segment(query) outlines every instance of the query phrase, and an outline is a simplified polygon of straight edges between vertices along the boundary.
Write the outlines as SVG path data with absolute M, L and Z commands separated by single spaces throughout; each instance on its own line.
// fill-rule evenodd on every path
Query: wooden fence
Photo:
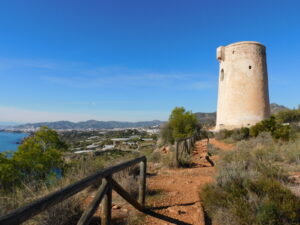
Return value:
M 209 138 L 207 133 L 206 132 L 202 132 L 199 130 L 197 131 L 195 131 L 193 135 L 189 137 L 180 139 L 177 139 L 175 142 L 175 163 L 176 167 L 179 167 L 181 162 L 185 156 L 186 155 L 190 156 L 195 146 L 196 141 L 200 140 L 201 139 L 206 138 L 209 143 Z
M 77 224 L 78 225 L 87 225 L 89 223 L 100 204 L 102 201 L 102 209 L 101 224 L 105 225 L 109 225 L 111 222 L 112 194 L 112 189 L 115 191 L 138 210 L 143 212 L 145 208 L 146 177 L 146 157 L 142 156 L 134 159 L 105 169 L 87 177 L 73 184 L 39 199 L 25 206 L 15 210 L 7 215 L 0 217 L 0 225 L 11 225 L 20 224 L 25 221 L 53 206 L 58 203 L 63 201 L 81 191 L 96 182 L 101 180 L 101 184 L 94 198 L 85 210 Z M 139 190 L 138 201 L 131 197 L 128 192 L 123 189 L 112 177 L 113 174 L 120 171 L 137 164 L 140 163 Z

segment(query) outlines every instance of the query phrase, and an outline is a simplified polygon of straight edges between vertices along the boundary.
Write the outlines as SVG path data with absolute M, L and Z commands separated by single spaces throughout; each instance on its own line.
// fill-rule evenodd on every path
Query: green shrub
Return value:
M 281 140 L 288 141 L 292 136 L 293 138 L 293 131 L 290 125 L 284 125 L 276 121 L 276 118 L 273 116 L 269 117 L 271 118 L 262 121 L 258 123 L 250 128 L 250 136 L 255 137 L 259 134 L 263 132 L 270 132 L 273 138 L 277 140 Z
M 281 111 L 274 115 L 279 122 L 280 123 L 287 123 L 300 122 L 300 107 L 298 107 L 298 109 L 289 110 L 285 110 Z

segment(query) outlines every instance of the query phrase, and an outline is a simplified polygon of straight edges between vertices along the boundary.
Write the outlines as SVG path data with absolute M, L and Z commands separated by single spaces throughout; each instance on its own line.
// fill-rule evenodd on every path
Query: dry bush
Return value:
M 39 215 L 33 218 L 32 220 L 28 221 L 28 224 L 49 225 L 68 225 L 77 224 L 78 221 L 82 215 L 84 211 L 82 207 L 82 199 L 78 197 L 75 196 L 65 200 L 46 210 L 46 211 Z
M 166 154 L 162 156 L 162 160 L 161 161 L 163 165 L 167 167 L 172 168 L 176 167 L 175 156 L 175 147 L 173 146 L 169 146 L 169 152 Z
M 221 150 L 213 145 L 209 143 L 208 143 L 207 147 L 207 151 L 210 156 L 219 154 Z
M 137 166 L 132 166 L 126 169 L 114 174 L 113 177 L 117 182 L 119 184 L 129 193 L 132 197 L 137 198 L 139 190 L 139 180 L 138 182 L 139 174 L 139 166 L 135 165 Z
M 287 143 L 283 143 L 275 142 L 269 133 L 261 133 L 258 137 L 238 143 L 234 151 L 222 153 L 218 164 L 218 175 L 214 184 L 210 184 L 205 186 L 201 193 L 201 197 L 203 201 L 205 209 L 217 224 L 230 225 L 237 225 L 244 224 L 248 225 L 257 224 L 265 224 L 279 225 L 300 224 L 300 198 L 296 195 L 299 191 L 299 184 L 294 183 L 289 177 L 287 169 L 291 169 L 291 164 L 297 167 L 299 152 L 294 149 L 299 149 L 299 140 Z
M 225 129 L 221 129 L 221 130 L 214 134 L 215 138 L 218 140 L 223 140 L 231 136 L 232 135 L 232 131 L 230 130 Z
M 159 151 L 156 151 L 152 152 L 152 153 L 149 158 L 149 161 L 155 163 L 159 163 L 160 162 L 162 157 L 160 152 Z
M 66 200 L 51 207 L 42 213 L 25 222 L 25 224 L 52 225 L 63 225 L 76 224 L 83 212 L 81 207 L 83 195 L 82 193 L 80 199 L 77 195 Z M 27 184 L 23 184 L 23 188 L 19 188 L 9 194 L 2 195 L 0 199 L 0 215 L 4 215 L 15 209 L 27 204 L 58 189 L 66 185 L 62 180 L 60 183 L 55 186 L 51 187 L 41 184 L 32 182 Z
M 239 129 L 227 130 L 228 129 L 223 129 L 216 133 L 214 135 L 217 140 L 224 140 L 226 139 L 227 141 L 234 142 L 243 140 L 247 140 L 250 136 L 249 132 L 250 132 L 249 128 L 245 127 L 243 127 Z

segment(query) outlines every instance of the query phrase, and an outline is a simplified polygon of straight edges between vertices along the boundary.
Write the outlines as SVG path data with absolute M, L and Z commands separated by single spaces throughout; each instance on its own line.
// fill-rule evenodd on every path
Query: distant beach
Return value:
M 11 151 L 15 151 L 17 150 L 19 145 L 23 138 L 24 138 L 29 135 L 25 133 L 24 133 L 4 132 L 0 132 L 0 153 L 3 152 L 10 150 Z

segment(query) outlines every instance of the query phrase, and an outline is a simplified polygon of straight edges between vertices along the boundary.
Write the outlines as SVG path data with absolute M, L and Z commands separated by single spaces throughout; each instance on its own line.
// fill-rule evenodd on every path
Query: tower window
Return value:
M 236 53 L 234 52 L 236 51 L 232 51 L 232 54 Z
M 223 81 L 224 79 L 224 69 L 221 69 L 220 76 L 220 80 Z
M 250 69 L 253 67 L 250 65 L 249 68 Z

